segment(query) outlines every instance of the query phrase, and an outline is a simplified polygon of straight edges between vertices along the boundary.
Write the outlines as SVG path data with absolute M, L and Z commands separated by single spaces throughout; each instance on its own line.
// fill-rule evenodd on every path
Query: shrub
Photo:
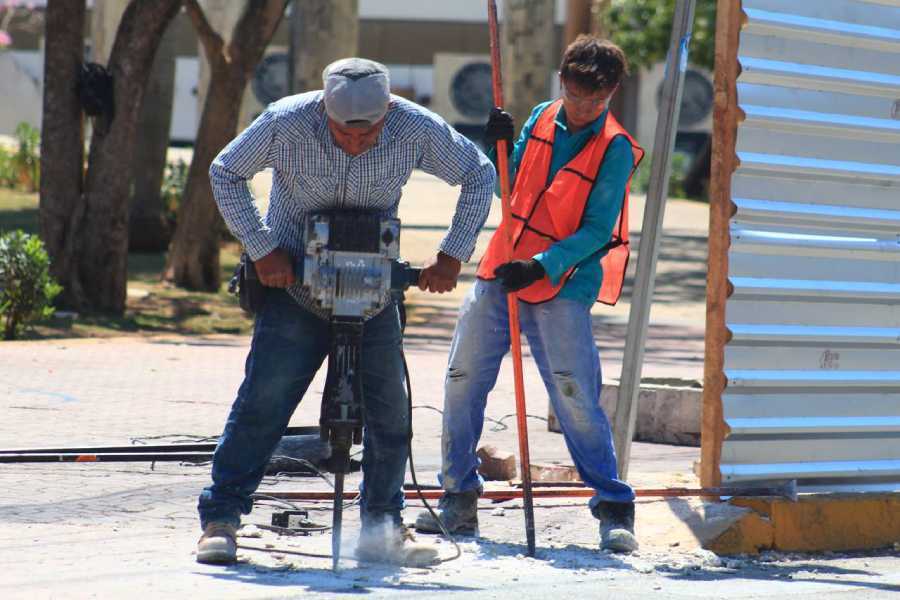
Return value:
M 17 185 L 18 179 L 17 169 L 14 159 L 15 153 L 0 145 L 0 187 L 7 188 L 13 188 Z
M 18 150 L 13 158 L 19 181 L 28 191 L 35 192 L 39 190 L 40 160 L 39 150 L 40 140 L 40 131 L 26 122 L 21 122 L 16 126 L 15 134 L 18 141 Z
M 52 301 L 63 290 L 52 278 L 49 273 L 49 257 L 39 237 L 17 230 L 0 236 L 0 315 L 4 320 L 4 340 L 15 339 L 23 327 L 34 321 L 49 317 L 53 312 Z
M 161 193 L 164 216 L 171 226 L 175 226 L 178 209 L 182 198 L 187 180 L 189 168 L 189 164 L 182 160 L 174 162 L 167 162 L 165 169 L 161 189 Z
M 683 198 L 686 196 L 684 190 L 684 181 L 689 164 L 689 160 L 687 155 L 681 152 L 674 152 L 671 157 L 671 171 L 667 196 L 669 198 Z M 651 171 L 651 159 L 648 155 L 642 162 L 637 171 L 633 176 L 631 188 L 632 192 L 636 194 L 646 194 L 648 190 Z

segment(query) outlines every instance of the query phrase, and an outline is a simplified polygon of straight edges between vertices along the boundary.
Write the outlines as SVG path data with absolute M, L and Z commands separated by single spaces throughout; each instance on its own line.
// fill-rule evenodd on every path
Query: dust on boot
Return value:
M 362 562 L 391 564 L 407 567 L 425 567 L 439 563 L 437 550 L 433 545 L 417 542 L 411 531 L 402 524 L 396 524 L 390 519 L 386 519 L 373 524 L 364 525 L 361 531 L 355 554 L 356 558 Z
M 639 545 L 634 533 L 635 510 L 633 502 L 624 503 L 600 502 L 590 510 L 600 522 L 601 549 L 624 553 L 636 551 Z

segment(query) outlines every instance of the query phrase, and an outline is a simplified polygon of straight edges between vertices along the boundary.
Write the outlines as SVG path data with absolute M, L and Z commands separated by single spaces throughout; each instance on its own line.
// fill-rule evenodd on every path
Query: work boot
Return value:
M 361 562 L 374 563 L 383 563 L 407 567 L 424 567 L 438 563 L 438 551 L 433 546 L 416 542 L 412 533 L 403 525 L 384 524 L 370 527 L 364 527 L 361 532 L 355 553 L 356 558 Z
M 479 489 L 458 493 L 444 492 L 438 504 L 438 509 L 437 513 L 447 530 L 451 534 L 456 534 L 478 536 L 478 525 L 477 502 L 479 494 Z M 415 528 L 417 532 L 438 534 L 442 533 L 440 525 L 430 511 L 426 510 L 419 513 L 415 523 Z
M 625 503 L 601 502 L 592 509 L 592 513 L 600 522 L 601 549 L 619 553 L 624 553 L 636 551 L 639 545 L 634 533 L 634 502 Z
M 210 522 L 206 526 L 198 544 L 196 559 L 198 563 L 213 564 L 233 564 L 236 560 L 236 527 L 228 523 L 220 522 Z

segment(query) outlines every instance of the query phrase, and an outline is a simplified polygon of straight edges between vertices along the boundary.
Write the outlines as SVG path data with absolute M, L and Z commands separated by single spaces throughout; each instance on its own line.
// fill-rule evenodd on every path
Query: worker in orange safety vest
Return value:
M 593 338 L 590 310 L 596 300 L 613 305 L 620 296 L 628 257 L 628 198 L 630 179 L 644 152 L 608 110 L 609 103 L 628 67 L 624 52 L 609 41 L 582 35 L 566 48 L 559 70 L 561 98 L 536 106 L 514 145 L 512 116 L 494 108 L 486 126 L 486 142 L 493 147 L 498 139 L 506 139 L 511 150 L 510 163 L 512 219 L 496 230 L 480 263 L 476 281 L 462 306 L 452 343 L 446 380 L 443 424 L 440 516 L 451 533 L 477 534 L 477 499 L 483 484 L 475 451 L 482 431 L 487 397 L 495 383 L 501 361 L 510 348 L 507 294 L 515 294 L 519 302 L 520 323 L 542 377 L 569 450 L 582 480 L 596 491 L 588 506 L 600 523 L 600 547 L 619 552 L 635 551 L 633 488 L 618 478 L 615 453 L 608 419 L 599 404 L 601 375 L 598 351 Z M 426 511 L 415 522 L 420 532 L 440 532 L 439 523 Z M 511 258 L 507 255 L 508 227 L 514 244 Z

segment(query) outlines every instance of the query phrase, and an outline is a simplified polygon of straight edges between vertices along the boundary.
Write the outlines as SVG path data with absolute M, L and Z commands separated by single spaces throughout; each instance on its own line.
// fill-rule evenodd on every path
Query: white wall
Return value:
M 0 95 L 0 135 L 12 136 L 18 123 L 25 121 L 36 127 L 40 127 L 42 108 L 42 86 L 43 54 L 36 51 L 0 51 L 0 79 L 3 83 Z
M 472 22 L 487 22 L 487 2 L 483 0 L 464 0 L 436 1 L 432 0 L 424 2 L 420 0 L 360 0 L 359 5 L 360 18 L 367 19 L 414 20 L 431 21 Z M 556 0 L 555 18 L 556 24 L 564 23 L 566 0 Z M 502 20 L 503 0 L 497 0 L 498 12 Z

